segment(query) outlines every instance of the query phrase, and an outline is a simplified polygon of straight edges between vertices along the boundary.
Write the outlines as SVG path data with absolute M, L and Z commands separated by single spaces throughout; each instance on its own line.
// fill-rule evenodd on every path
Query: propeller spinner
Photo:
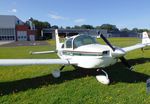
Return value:
M 129 69 L 132 70 L 133 69 L 131 65 L 129 64 L 125 58 L 126 57 L 123 57 L 124 54 L 126 53 L 122 50 L 118 50 L 121 52 L 122 56 L 120 56 L 119 58 L 124 65 Z M 105 38 L 103 34 L 100 35 L 101 37 L 108 46 L 113 50 L 114 54 L 118 51 L 117 48 L 113 47 L 111 43 Z

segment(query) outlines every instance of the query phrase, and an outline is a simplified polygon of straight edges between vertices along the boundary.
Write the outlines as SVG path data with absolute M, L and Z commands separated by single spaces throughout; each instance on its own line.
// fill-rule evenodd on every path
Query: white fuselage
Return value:
M 58 56 L 62 59 L 66 59 L 70 61 L 71 63 L 75 63 L 76 66 L 84 68 L 102 68 L 115 64 L 117 62 L 117 58 L 116 57 L 112 57 L 112 51 L 110 47 L 105 45 L 97 44 L 91 44 L 82 46 L 79 47 L 74 49 L 70 48 L 71 49 L 63 48 L 62 49 L 58 51 Z

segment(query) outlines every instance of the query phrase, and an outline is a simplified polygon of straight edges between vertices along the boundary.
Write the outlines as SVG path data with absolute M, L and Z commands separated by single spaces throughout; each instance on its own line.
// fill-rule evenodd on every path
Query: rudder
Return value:
M 142 44 L 150 44 L 150 40 L 147 32 L 143 32 L 142 35 Z

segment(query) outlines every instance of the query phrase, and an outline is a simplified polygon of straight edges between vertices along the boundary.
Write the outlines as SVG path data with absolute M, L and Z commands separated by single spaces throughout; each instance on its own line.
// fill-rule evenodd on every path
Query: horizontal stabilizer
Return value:
M 30 54 L 35 54 L 33 55 L 38 54 L 45 54 L 56 53 L 56 51 L 41 51 L 39 52 L 30 52 Z

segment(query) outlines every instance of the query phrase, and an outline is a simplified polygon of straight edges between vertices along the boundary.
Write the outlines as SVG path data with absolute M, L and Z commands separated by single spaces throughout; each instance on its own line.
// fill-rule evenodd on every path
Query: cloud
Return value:
M 73 21 L 76 23 L 81 23 L 86 21 L 86 19 L 82 18 L 80 18 Z
M 11 12 L 16 13 L 17 13 L 17 9 L 12 9 Z
M 62 16 L 61 16 L 54 12 L 50 13 L 48 15 L 51 19 L 58 20 L 63 20 L 68 19 L 64 17 Z
M 18 11 L 18 10 L 14 8 L 10 10 L 7 10 L 7 12 L 12 13 L 17 13 Z

